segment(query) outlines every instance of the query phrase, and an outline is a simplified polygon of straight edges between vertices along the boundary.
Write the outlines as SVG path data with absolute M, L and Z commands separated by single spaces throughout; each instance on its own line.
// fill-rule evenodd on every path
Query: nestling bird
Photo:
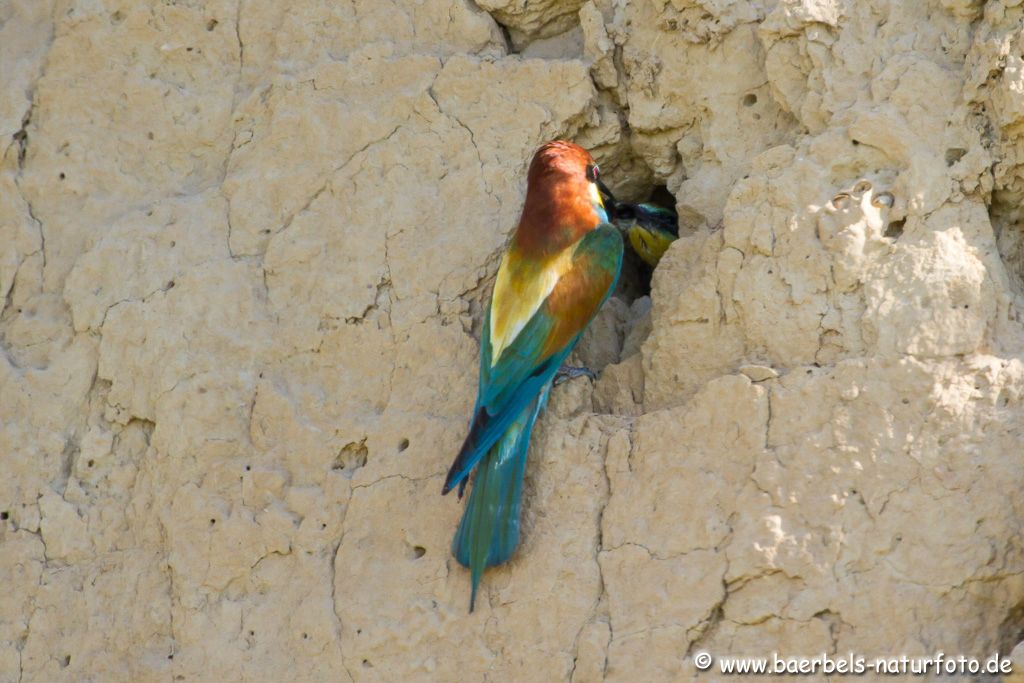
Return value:
M 599 184 L 610 218 L 627 236 L 632 247 L 639 257 L 652 268 L 656 266 L 672 242 L 679 238 L 678 215 L 675 210 L 649 203 L 633 204 L 617 201 L 609 190 L 602 183 Z
M 583 332 L 617 284 L 624 248 L 618 229 L 610 225 L 597 183 L 600 170 L 588 152 L 576 144 L 559 140 L 544 144 L 535 154 L 528 170 L 526 197 L 520 220 L 501 262 L 483 325 L 478 393 L 468 435 L 448 473 L 442 494 L 459 485 L 460 497 L 474 467 L 472 490 L 451 547 L 456 560 L 471 570 L 471 613 L 484 568 L 506 562 L 511 556 L 519 541 L 522 485 L 531 430 L 547 400 L 554 378 Z
M 656 266 L 672 242 L 679 239 L 678 216 L 675 210 L 645 203 L 636 205 L 620 204 L 615 219 L 616 224 L 626 232 L 631 245 L 640 258 L 652 268 Z

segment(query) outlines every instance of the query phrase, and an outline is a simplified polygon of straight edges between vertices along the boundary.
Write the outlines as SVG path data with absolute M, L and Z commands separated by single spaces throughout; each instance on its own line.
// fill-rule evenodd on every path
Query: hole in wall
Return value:
M 894 239 L 899 239 L 902 235 L 904 231 L 905 219 L 891 222 L 887 227 L 884 234 L 887 237 Z
M 653 276 L 656 266 L 650 265 L 655 256 L 648 251 L 646 259 L 640 255 L 634 247 L 629 232 L 623 235 L 626 242 L 622 271 L 615 295 L 629 304 L 643 297 L 650 295 Z M 646 194 L 635 203 L 649 204 L 664 208 L 675 210 L 675 198 L 665 185 L 652 185 Z M 645 243 L 667 247 L 672 240 L 678 237 L 679 227 L 674 225 L 675 235 L 665 235 L 663 240 L 653 240 Z M 645 242 L 640 241 L 642 249 Z
M 403 438 L 399 443 L 398 448 L 398 452 L 402 452 L 406 450 L 410 445 L 410 440 L 407 438 Z
M 995 193 L 989 211 L 990 220 L 996 237 L 996 246 L 1006 268 L 1012 291 L 1019 296 L 1024 296 L 1024 193 L 1002 191 Z
M 758 101 L 757 95 L 753 93 L 748 93 L 743 97 L 741 101 L 743 106 L 748 107 L 755 105 Z
M 206 31 L 213 31 L 219 23 L 217 19 L 212 19 L 207 22 L 206 27 Z
M 619 363 L 637 354 L 650 331 L 651 291 L 654 272 L 663 259 L 663 254 L 679 235 L 678 221 L 669 216 L 648 213 L 641 221 L 627 213 L 614 219 L 617 223 L 624 241 L 623 263 L 616 290 L 585 332 L 574 354 L 573 364 L 579 364 L 600 375 L 608 365 Z M 676 209 L 675 197 L 660 180 L 654 178 L 641 160 L 627 160 L 605 174 L 619 203 L 643 204 L 668 210 L 671 215 Z M 637 247 L 648 252 L 642 256 L 637 252 Z M 651 248 L 657 252 L 652 259 Z M 616 187 L 617 180 L 622 186 Z
M 967 150 L 962 148 L 950 148 L 945 151 L 945 160 L 947 167 L 950 167 L 957 163 L 962 157 L 966 155 Z
M 345 445 L 339 452 L 335 458 L 332 469 L 341 471 L 343 476 L 350 478 L 354 475 L 355 471 L 365 466 L 368 460 L 368 449 L 366 446 L 366 439 L 365 438 L 358 442 L 351 442 Z
M 613 295 L 629 304 L 650 293 L 651 274 L 647 272 L 642 261 L 632 249 L 627 235 L 623 235 L 625 243 L 625 248 L 622 267 L 616 290 Z
M 494 20 L 499 29 L 505 44 L 505 48 L 508 55 L 519 54 L 520 50 L 515 46 L 509 27 L 495 19 Z
M 674 209 L 676 201 L 675 196 L 669 191 L 665 185 L 655 185 L 652 189 L 648 201 L 659 205 Z
M 643 259 L 632 244 L 638 235 L 630 239 L 630 231 L 637 233 L 633 219 L 629 216 L 616 220 L 624 241 L 623 263 L 616 290 L 582 339 L 574 359 L 600 375 L 606 365 L 621 362 L 637 353 L 650 330 L 650 296 L 654 272 L 662 254 L 679 235 L 678 220 L 669 219 L 670 234 L 661 243 L 660 253 L 653 258 L 648 254 Z M 591 150 L 601 165 L 602 176 L 619 202 L 629 204 L 647 204 L 674 212 L 676 208 L 676 196 L 667 189 L 666 176 L 657 174 L 640 154 L 626 146 L 606 151 Z M 663 218 L 653 221 L 654 228 L 665 222 Z M 609 343 L 609 335 L 617 336 L 617 343 Z M 653 246 L 654 242 L 648 235 L 647 244 Z M 645 220 L 652 223 L 650 215 Z

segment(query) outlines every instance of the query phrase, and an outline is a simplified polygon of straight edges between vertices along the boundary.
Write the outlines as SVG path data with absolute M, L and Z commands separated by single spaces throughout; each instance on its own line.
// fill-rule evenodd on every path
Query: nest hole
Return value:
M 967 154 L 967 150 L 963 148 L 950 148 L 945 151 L 945 160 L 947 167 L 951 167 L 958 162 Z
M 904 231 L 905 223 L 905 219 L 900 220 L 889 223 L 884 234 L 887 237 L 895 240 L 900 238 Z
M 990 220 L 996 236 L 996 245 L 1010 280 L 1011 289 L 1018 295 L 1024 295 L 1024 211 L 1021 207 L 1024 202 L 1024 193 L 1004 191 L 995 194 L 989 210 Z
M 632 246 L 628 234 L 624 234 L 625 243 L 625 251 L 622 270 L 615 295 L 630 305 L 638 299 L 650 295 L 654 270 L 658 266 L 652 266 L 641 257 Z M 652 185 L 646 195 L 637 200 L 637 203 L 652 204 L 664 208 L 675 209 L 676 203 L 675 196 L 669 191 L 665 185 Z M 676 224 L 675 228 L 677 237 L 679 228 Z

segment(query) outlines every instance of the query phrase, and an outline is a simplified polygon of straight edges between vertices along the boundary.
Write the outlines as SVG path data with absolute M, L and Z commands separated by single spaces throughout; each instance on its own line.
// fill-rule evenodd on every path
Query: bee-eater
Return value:
M 627 234 L 630 244 L 643 261 L 653 268 L 657 265 L 671 243 L 679 238 L 678 216 L 675 210 L 658 206 L 654 204 L 629 204 L 616 202 L 612 212 L 615 223 Z
M 610 225 L 597 183 L 599 170 L 590 154 L 578 145 L 561 140 L 546 143 L 535 153 L 528 171 L 526 198 L 519 223 L 501 261 L 482 331 L 478 394 L 468 434 L 446 477 L 442 494 L 459 485 L 460 497 L 474 467 L 473 487 L 451 547 L 455 558 L 471 571 L 470 613 L 474 607 L 477 590 L 484 568 L 507 562 L 519 542 L 522 485 L 531 430 L 546 401 L 554 378 L 585 329 L 616 285 L 622 262 L 624 244 L 617 228 Z

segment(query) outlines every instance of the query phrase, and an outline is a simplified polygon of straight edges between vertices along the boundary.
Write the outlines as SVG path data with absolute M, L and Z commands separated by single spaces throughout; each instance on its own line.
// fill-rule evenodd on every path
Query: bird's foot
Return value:
M 563 364 L 554 375 L 553 386 L 557 386 L 567 381 L 578 377 L 585 376 L 594 381 L 598 378 L 593 371 L 586 367 L 574 367 Z

